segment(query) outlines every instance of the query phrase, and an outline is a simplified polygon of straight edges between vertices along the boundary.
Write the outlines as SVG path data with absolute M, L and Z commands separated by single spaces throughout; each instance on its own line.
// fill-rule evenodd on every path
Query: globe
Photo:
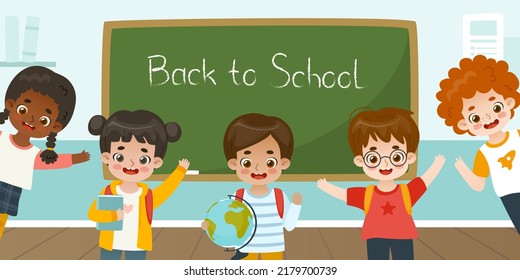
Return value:
M 209 226 L 206 232 L 211 241 L 219 246 L 227 248 L 232 247 L 239 249 L 247 244 L 253 236 L 256 228 L 256 218 L 253 211 L 246 202 L 233 199 L 231 198 L 221 200 L 215 203 L 208 209 L 205 221 L 208 222 Z

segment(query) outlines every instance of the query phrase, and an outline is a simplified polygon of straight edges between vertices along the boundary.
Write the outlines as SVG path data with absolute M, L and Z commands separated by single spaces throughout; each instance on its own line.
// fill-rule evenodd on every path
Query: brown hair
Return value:
M 374 111 L 373 110 L 360 112 L 351 119 L 348 131 L 348 139 L 351 151 L 355 156 L 362 155 L 362 148 L 367 146 L 370 136 L 375 140 L 379 139 L 385 142 L 389 142 L 392 136 L 401 143 L 406 143 L 407 152 L 415 152 L 418 146 L 419 138 L 419 130 L 416 123 L 411 116 L 414 112 L 398 108 L 384 108 Z
M 445 120 L 445 124 L 452 127 L 455 133 L 459 134 L 463 134 L 467 132 L 471 135 L 474 135 L 467 130 L 462 130 L 458 128 L 457 123 L 462 119 L 463 99 L 468 99 L 473 97 L 477 92 L 486 93 L 492 89 L 505 98 L 514 98 L 515 102 L 514 109 L 520 105 L 520 93 L 518 92 L 519 82 L 515 74 L 508 71 L 508 64 L 504 61 L 496 61 L 493 59 L 489 59 L 482 55 L 477 55 L 473 59 L 467 58 L 460 60 L 459 64 L 460 68 L 451 68 L 448 73 L 448 77 L 440 82 L 440 86 L 441 90 L 436 94 L 437 99 L 441 102 L 438 106 L 437 111 L 438 115 Z M 511 118 L 515 112 L 511 109 Z
M 224 140 L 224 152 L 227 160 L 236 158 L 237 152 L 262 141 L 271 135 L 278 144 L 281 152 L 281 157 L 290 159 L 293 151 L 293 135 L 291 130 L 287 124 L 284 121 L 277 117 L 264 115 L 255 113 L 250 113 L 238 117 L 230 123 L 225 133 Z

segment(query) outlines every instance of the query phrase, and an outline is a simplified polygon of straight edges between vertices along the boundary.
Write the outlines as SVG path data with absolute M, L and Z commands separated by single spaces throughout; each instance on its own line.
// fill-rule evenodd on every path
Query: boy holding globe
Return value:
M 281 190 L 269 188 L 268 184 L 275 182 L 281 175 L 283 170 L 289 167 L 293 149 L 293 135 L 288 125 L 282 120 L 273 116 L 252 113 L 240 116 L 231 122 L 226 131 L 224 138 L 224 152 L 230 169 L 236 172 L 239 179 L 252 186 L 248 190 L 240 189 L 236 191 L 235 196 L 248 202 L 255 211 L 257 218 L 257 228 L 256 233 L 249 243 L 238 252 L 234 259 L 259 260 L 282 260 L 285 247 L 283 229 L 290 231 L 294 229 L 301 210 L 302 195 L 298 193 L 293 194 L 291 203 L 286 195 Z M 205 220 L 202 224 L 202 229 L 206 230 L 209 225 Z

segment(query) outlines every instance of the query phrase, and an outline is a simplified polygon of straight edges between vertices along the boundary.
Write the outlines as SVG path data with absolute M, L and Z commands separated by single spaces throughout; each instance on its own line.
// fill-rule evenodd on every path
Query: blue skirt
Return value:
M 0 213 L 5 213 L 11 216 L 17 216 L 19 201 L 21 196 L 22 188 L 17 187 L 4 182 L 0 182 Z

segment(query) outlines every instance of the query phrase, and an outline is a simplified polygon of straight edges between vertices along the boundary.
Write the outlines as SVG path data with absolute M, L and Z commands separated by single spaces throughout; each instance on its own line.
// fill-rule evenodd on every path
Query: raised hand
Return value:
M 179 160 L 179 165 L 187 170 L 188 170 L 190 163 L 187 159 L 181 159 L 183 160 Z
M 317 182 L 317 186 L 321 189 L 325 188 L 327 185 L 331 185 L 327 182 L 326 178 L 321 178 L 323 179 L 319 179 Z
M 328 181 L 324 178 L 317 180 L 317 187 L 319 188 L 326 193 L 341 200 L 346 201 L 346 193 L 345 189 L 336 186 L 327 182 Z
M 484 188 L 486 184 L 486 179 L 485 177 L 481 177 L 473 173 L 473 172 L 466 164 L 462 159 L 460 156 L 456 158 L 454 166 L 466 182 L 473 190 L 478 191 L 482 191 Z
M 454 166 L 455 166 L 458 171 L 459 169 L 459 172 L 463 169 L 467 168 L 467 165 L 466 164 L 460 156 L 456 158 Z
M 424 183 L 427 188 L 437 176 L 442 168 L 446 160 L 444 156 L 445 155 L 440 154 L 436 156 L 435 156 L 433 162 L 427 171 L 421 176 L 420 176 Z
M 297 192 L 292 195 L 292 202 L 296 205 L 301 205 L 302 201 L 302 197 L 301 193 Z
M 433 165 L 440 167 L 439 168 L 443 166 L 446 160 L 445 156 L 441 154 L 440 154 L 436 156 L 435 156 L 434 160 Z

